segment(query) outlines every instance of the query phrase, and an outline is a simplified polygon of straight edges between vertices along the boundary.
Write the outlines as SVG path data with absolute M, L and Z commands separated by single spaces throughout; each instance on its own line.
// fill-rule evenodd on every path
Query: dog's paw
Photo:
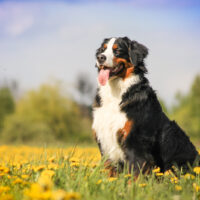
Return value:
M 108 170 L 108 176 L 111 177 L 115 177 L 117 174 L 117 168 L 115 167 L 110 159 L 107 159 L 104 164 L 105 169 Z
M 112 165 L 112 161 L 109 159 L 107 159 L 104 164 L 105 169 L 109 169 Z

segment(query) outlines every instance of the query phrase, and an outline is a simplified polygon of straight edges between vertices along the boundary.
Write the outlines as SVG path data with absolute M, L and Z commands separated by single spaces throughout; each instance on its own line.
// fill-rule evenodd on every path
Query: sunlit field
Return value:
M 89 199 L 134 199 L 138 200 L 149 199 L 200 199 L 200 167 L 196 167 L 191 169 L 190 173 L 183 174 L 175 168 L 175 173 L 168 171 L 164 173 L 160 173 L 159 168 L 154 169 L 149 175 L 145 176 L 140 175 L 137 181 L 132 181 L 134 175 L 126 173 L 126 170 L 116 177 L 108 177 L 108 171 L 104 169 L 103 163 L 101 160 L 99 152 L 97 148 L 68 148 L 64 149 L 54 148 L 39 148 L 23 146 L 19 147 L 9 146 L 0 146 L 0 200 L 6 200 L 17 199 L 48 200 Z

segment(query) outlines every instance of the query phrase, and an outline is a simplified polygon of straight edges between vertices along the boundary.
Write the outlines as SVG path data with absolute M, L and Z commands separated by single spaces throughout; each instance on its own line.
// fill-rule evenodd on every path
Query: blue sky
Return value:
M 149 55 L 146 61 L 149 72 L 148 77 L 152 85 L 157 91 L 160 96 L 165 99 L 168 103 L 172 102 L 175 92 L 178 90 L 185 92 L 189 89 L 191 83 L 195 75 L 200 72 L 200 65 L 199 61 L 200 53 L 200 1 L 194 0 L 189 1 L 185 0 L 180 1 L 164 0 L 146 0 L 124 1 L 120 0 L 100 1 L 83 0 L 69 1 L 32 1 L 0 1 L 0 79 L 15 79 L 19 81 L 22 88 L 27 89 L 39 86 L 41 83 L 55 79 L 61 80 L 67 85 L 74 85 L 78 72 L 84 72 L 88 74 L 95 84 L 96 78 L 96 70 L 94 67 L 95 61 L 94 57 L 95 51 L 105 37 L 120 36 L 127 36 L 132 39 L 144 44 L 149 48 Z

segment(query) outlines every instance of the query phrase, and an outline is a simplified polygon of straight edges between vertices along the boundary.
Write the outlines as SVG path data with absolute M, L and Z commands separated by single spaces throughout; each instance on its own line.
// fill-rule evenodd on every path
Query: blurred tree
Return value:
M 79 99 L 78 101 L 81 109 L 81 113 L 83 117 L 90 117 L 90 120 L 92 117 L 92 107 L 91 107 L 95 94 L 95 89 L 94 85 L 90 79 L 89 75 L 84 73 L 79 73 L 76 79 L 77 80 L 76 84 L 76 88 L 78 93 Z
M 14 80 L 9 80 L 5 78 L 6 79 L 1 80 L 0 83 L 0 88 L 8 88 L 12 94 L 12 96 L 15 98 L 13 99 L 18 99 L 20 95 L 19 85 L 18 81 Z
M 200 74 L 196 76 L 189 92 L 187 95 L 183 95 L 179 92 L 176 96 L 177 103 L 176 106 L 173 107 L 171 116 L 175 119 L 186 132 L 191 136 L 195 138 L 200 138 Z
M 15 108 L 15 104 L 14 99 L 9 88 L 5 87 L 1 87 L 3 88 L 0 88 L 0 131 L 1 131 L 3 127 L 3 123 L 6 116 L 9 114 L 13 113 Z
M 94 84 L 92 84 L 92 80 L 91 82 L 89 75 L 88 77 L 88 74 L 83 73 L 79 73 L 76 79 L 77 80 L 76 84 L 76 88 L 79 94 L 79 100 L 80 104 L 84 105 L 88 104 L 87 105 L 92 103 L 93 102 L 94 94 Z
M 28 92 L 18 103 L 16 108 L 16 112 L 5 121 L 5 127 L 2 134 L 5 139 L 10 142 L 17 140 L 22 141 L 40 140 L 47 141 L 55 139 L 61 141 L 71 142 L 72 141 L 77 141 L 90 140 L 90 129 L 91 121 L 86 118 L 82 118 L 80 114 L 80 110 L 77 104 L 71 99 L 62 94 L 61 90 L 59 85 L 42 85 L 39 90 L 33 91 Z

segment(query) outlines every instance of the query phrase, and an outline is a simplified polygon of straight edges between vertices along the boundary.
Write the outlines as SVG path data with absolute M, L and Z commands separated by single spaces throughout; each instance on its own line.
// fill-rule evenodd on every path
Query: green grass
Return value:
M 42 156 L 34 160 L 25 162 L 14 163 L 10 160 L 9 162 L 5 162 L 0 165 L 0 199 L 13 199 L 18 200 L 27 199 L 42 199 L 73 199 L 96 200 L 131 200 L 167 200 L 165 199 L 179 200 L 200 199 L 200 181 L 199 174 L 194 173 L 193 168 L 186 176 L 176 169 L 176 179 L 174 173 L 164 174 L 163 175 L 152 171 L 149 175 L 140 175 L 137 181 L 133 181 L 133 174 L 129 175 L 128 174 L 126 169 L 116 177 L 112 178 L 108 177 L 108 171 L 104 169 L 104 162 L 100 161 L 95 165 L 92 160 L 83 158 L 77 158 L 72 154 L 67 157 L 61 154 L 53 159 L 44 152 Z M 196 168 L 196 173 L 200 172 L 200 168 Z M 6 191 L 5 187 L 10 188 Z

